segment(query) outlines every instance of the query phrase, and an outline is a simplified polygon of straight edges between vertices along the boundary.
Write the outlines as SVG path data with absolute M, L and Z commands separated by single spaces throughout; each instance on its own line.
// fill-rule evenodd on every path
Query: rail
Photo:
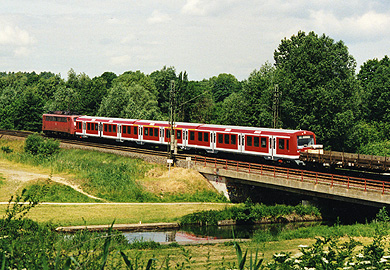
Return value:
M 222 168 L 223 169 L 254 174 L 258 174 L 275 178 L 283 178 L 292 181 L 309 182 L 316 185 L 319 184 L 327 185 L 331 187 L 344 187 L 347 189 L 355 189 L 367 192 L 368 191 L 384 194 L 390 194 L 390 182 L 371 179 L 361 178 L 348 176 L 338 175 L 306 170 L 289 168 L 244 162 L 219 159 L 215 158 L 196 156 L 194 161 L 196 165 L 202 165 L 206 167 Z
M 386 171 L 390 171 L 390 157 L 383 156 L 369 155 L 360 154 L 354 153 L 349 153 L 333 151 L 325 151 L 321 150 L 310 150 L 307 152 L 300 152 L 300 160 L 307 163 L 307 162 L 324 164 L 333 165 L 341 167 L 361 168 L 375 170 Z

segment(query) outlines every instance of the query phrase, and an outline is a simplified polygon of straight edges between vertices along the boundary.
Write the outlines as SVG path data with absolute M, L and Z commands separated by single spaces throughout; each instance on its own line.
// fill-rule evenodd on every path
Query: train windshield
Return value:
M 297 137 L 298 141 L 298 149 L 301 149 L 305 147 L 308 147 L 315 144 L 313 135 L 302 135 L 304 136 L 299 136 Z

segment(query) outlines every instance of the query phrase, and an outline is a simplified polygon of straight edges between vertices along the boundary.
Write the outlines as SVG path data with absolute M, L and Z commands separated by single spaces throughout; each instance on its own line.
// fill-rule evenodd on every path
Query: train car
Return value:
M 236 126 L 213 125 L 177 122 L 174 128 L 174 136 L 177 146 L 183 149 L 200 149 L 211 153 L 224 152 L 240 154 L 260 156 L 266 159 L 279 160 L 299 160 L 300 152 L 313 148 L 319 148 L 323 147 L 315 144 L 315 134 L 309 131 L 261 128 Z M 98 137 L 120 141 L 131 141 L 142 144 L 168 145 L 171 140 L 171 127 L 167 121 L 159 121 L 113 118 L 103 117 L 81 116 L 76 119 L 76 130 L 75 134 L 85 138 L 92 137 Z
M 321 148 L 322 146 L 315 144 L 315 134 L 309 131 L 260 128 L 233 126 L 212 125 L 202 125 L 193 130 L 189 130 L 188 146 L 196 148 L 204 149 L 208 152 L 214 153 L 221 151 L 226 152 L 261 156 L 267 159 L 280 160 L 291 159 L 298 160 L 301 151 L 316 147 Z
M 54 113 L 43 114 L 42 119 L 42 130 L 45 134 L 52 135 L 59 135 L 74 136 L 76 131 L 76 119 L 80 116 L 71 114 L 73 115 L 68 114 L 65 112 L 52 112 Z

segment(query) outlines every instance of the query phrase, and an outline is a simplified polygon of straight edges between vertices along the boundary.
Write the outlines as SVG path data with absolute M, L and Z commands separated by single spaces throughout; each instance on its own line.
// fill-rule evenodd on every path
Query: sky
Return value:
M 390 0 L 350 0 L 346 1 L 320 0 L 146 0 L 139 1 L 128 0 L 2 0 L 0 6 L 0 71 L 15 72 L 22 71 L 39 73 L 45 71 L 53 72 L 66 79 L 70 68 L 78 74 L 83 72 L 92 78 L 108 71 L 119 75 L 126 71 L 139 71 L 149 74 L 166 66 L 175 68 L 177 72 L 186 71 L 190 80 L 203 80 L 224 73 L 232 74 L 239 80 L 246 80 L 253 71 L 258 69 L 267 62 L 274 64 L 273 55 L 282 39 L 297 35 L 298 31 L 308 32 L 313 31 L 320 36 L 324 34 L 336 41 L 343 41 L 357 62 L 357 73 L 362 64 L 368 60 L 376 58 L 381 59 L 386 55 L 390 55 Z

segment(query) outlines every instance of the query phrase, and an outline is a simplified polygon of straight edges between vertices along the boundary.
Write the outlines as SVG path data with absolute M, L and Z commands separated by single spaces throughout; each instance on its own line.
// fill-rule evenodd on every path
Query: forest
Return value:
M 173 67 L 166 66 L 147 75 L 138 70 L 125 72 L 119 75 L 108 71 L 97 77 L 91 78 L 84 73 L 77 74 L 72 68 L 65 78 L 51 72 L 12 72 L 8 71 L 0 73 L 0 128 L 35 131 L 40 132 L 42 114 L 51 111 L 69 111 L 81 114 L 138 119 L 169 120 L 171 88 L 173 90 L 176 121 L 232 125 L 312 130 L 317 136 L 317 143 L 323 144 L 325 149 L 340 151 L 390 156 L 390 60 L 387 55 L 380 59 L 369 59 L 358 68 L 356 61 L 343 41 L 335 41 L 324 34 L 299 31 L 296 35 L 282 39 L 274 53 L 274 63 L 267 62 L 249 74 L 247 79 L 240 81 L 232 74 L 223 73 L 201 81 L 190 81 L 186 71 L 178 71 Z

